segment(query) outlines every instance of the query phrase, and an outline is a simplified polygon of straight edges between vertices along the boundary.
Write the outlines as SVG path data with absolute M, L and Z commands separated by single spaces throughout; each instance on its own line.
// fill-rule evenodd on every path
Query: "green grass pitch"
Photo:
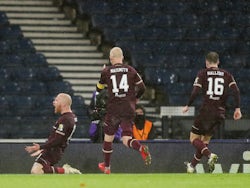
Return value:
M 4 174 L 0 175 L 0 183 L 1 187 L 6 188 L 141 188 L 139 187 L 148 188 L 192 188 L 196 187 L 209 188 L 245 188 L 250 186 L 250 174 L 187 174 L 163 173 L 161 174 L 112 174 L 108 175 L 102 174 L 93 174 L 71 175 L 42 175 L 8 174 Z

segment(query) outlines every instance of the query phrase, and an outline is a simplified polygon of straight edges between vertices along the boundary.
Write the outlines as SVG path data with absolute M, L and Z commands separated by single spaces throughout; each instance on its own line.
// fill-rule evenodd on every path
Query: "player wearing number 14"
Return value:
M 235 109 L 233 117 L 236 121 L 241 118 L 240 101 L 240 94 L 239 89 L 232 75 L 227 71 L 218 67 L 219 63 L 219 55 L 215 52 L 209 52 L 206 56 L 205 61 L 206 65 L 205 69 L 200 70 L 195 80 L 193 85 L 193 89 L 187 105 L 183 107 L 183 113 L 187 112 L 189 108 L 188 108 L 193 102 L 197 95 L 201 92 L 203 96 L 203 101 L 199 113 L 195 119 L 190 133 L 190 140 L 191 144 L 195 147 L 196 151 L 193 158 L 191 162 L 186 162 L 187 168 L 187 173 L 192 173 L 195 171 L 195 167 L 199 162 L 204 155 L 208 158 L 208 162 L 209 172 L 213 172 L 218 156 L 209 150 L 208 145 L 212 136 L 217 128 L 223 124 L 225 117 L 225 110 L 227 98 L 231 91 L 234 98 Z
M 103 69 L 99 82 L 97 85 L 97 92 L 100 92 L 107 85 L 108 94 L 107 111 L 104 120 L 104 139 L 103 146 L 102 150 L 104 155 L 104 162 L 98 164 L 99 169 L 106 174 L 111 174 L 110 166 L 111 155 L 113 150 L 112 145 L 114 138 L 115 134 L 120 125 L 122 131 L 122 141 L 124 145 L 135 150 L 139 151 L 146 165 L 149 165 L 151 162 L 151 157 L 147 146 L 141 144 L 136 140 L 132 138 L 132 130 L 133 122 L 135 115 L 135 105 L 137 101 L 143 94 L 145 90 L 145 85 L 143 81 L 135 69 L 129 65 L 123 64 L 123 54 L 122 49 L 118 47 L 115 47 L 110 50 L 110 59 L 111 65 Z

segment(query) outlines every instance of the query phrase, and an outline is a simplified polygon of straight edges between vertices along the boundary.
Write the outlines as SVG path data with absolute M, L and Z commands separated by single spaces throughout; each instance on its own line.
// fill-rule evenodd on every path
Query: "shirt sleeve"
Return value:
M 136 73 L 136 98 L 139 99 L 144 93 L 146 89 L 146 87 L 142 79 L 138 73 Z
M 53 136 L 53 139 L 49 139 L 45 144 L 41 144 L 40 147 L 40 149 L 49 149 L 57 146 L 61 144 L 64 138 L 65 137 L 59 134 L 56 134 L 54 138 Z
M 61 145 L 64 141 L 66 135 L 65 135 L 67 131 L 67 121 L 60 121 L 59 119 L 58 124 L 58 126 L 54 126 L 53 128 L 54 128 L 53 136 L 50 136 L 48 140 L 45 144 L 40 145 L 40 148 L 43 149 L 48 149 Z
M 104 89 L 107 85 L 105 82 L 105 78 L 104 80 L 105 76 L 105 72 L 106 74 L 105 70 L 107 69 L 104 69 L 101 74 L 100 80 L 99 81 L 96 86 L 96 91 L 99 92 Z
M 202 87 L 202 80 L 200 74 L 201 74 L 200 71 L 195 79 L 194 83 L 193 84 L 193 88 L 187 104 L 189 106 L 193 103 L 195 99 L 200 92 Z
M 234 99 L 235 108 L 240 108 L 240 91 L 234 78 L 233 77 L 232 75 L 231 78 L 231 82 L 229 83 L 229 87 L 232 91 L 232 92 Z

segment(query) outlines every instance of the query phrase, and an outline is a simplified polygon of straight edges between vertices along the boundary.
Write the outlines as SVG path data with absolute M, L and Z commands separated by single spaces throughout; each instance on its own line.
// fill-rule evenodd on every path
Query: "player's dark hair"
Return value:
M 209 52 L 206 56 L 206 60 L 211 63 L 217 63 L 219 60 L 219 54 L 216 52 Z
M 142 105 L 136 104 L 136 108 L 134 109 L 140 109 L 144 112 L 142 113 L 145 114 L 145 109 Z

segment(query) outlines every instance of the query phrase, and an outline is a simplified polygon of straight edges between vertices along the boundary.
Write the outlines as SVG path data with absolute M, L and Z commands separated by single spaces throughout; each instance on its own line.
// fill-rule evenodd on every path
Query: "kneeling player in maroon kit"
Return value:
M 98 164 L 100 170 L 106 174 L 111 174 L 110 165 L 111 155 L 113 151 L 112 148 L 112 143 L 114 139 L 114 135 L 119 127 L 120 126 L 122 130 L 122 141 L 124 145 L 128 147 L 136 150 L 140 152 L 143 159 L 146 165 L 151 164 L 151 156 L 149 152 L 148 147 L 139 143 L 136 139 L 132 139 L 132 130 L 133 122 L 135 114 L 135 106 L 136 102 L 143 94 L 145 90 L 145 86 L 143 81 L 137 72 L 134 68 L 128 65 L 123 64 L 123 54 L 122 50 L 118 47 L 113 47 L 110 52 L 110 61 L 112 65 L 105 68 L 101 73 L 101 77 L 97 86 L 97 92 L 99 92 L 107 86 L 108 92 L 107 112 L 104 119 L 104 133 L 105 133 L 103 145 L 104 162 Z
M 69 95 L 64 93 L 59 93 L 53 102 L 54 110 L 55 113 L 60 113 L 61 115 L 54 126 L 50 134 L 46 143 L 42 144 L 37 144 L 35 143 L 31 146 L 26 146 L 25 149 L 28 153 L 31 153 L 31 156 L 38 156 L 35 161 L 32 167 L 31 172 L 33 174 L 55 173 L 62 174 L 81 174 L 81 172 L 67 164 L 63 165 L 63 167 L 55 167 L 54 165 L 59 162 L 69 141 L 75 130 L 77 120 L 76 116 L 72 112 L 71 108 L 72 100 Z
M 186 163 L 187 167 L 187 173 L 194 173 L 195 167 L 200 161 L 203 156 L 206 156 L 208 159 L 209 172 L 214 172 L 215 164 L 218 158 L 216 154 L 211 152 L 208 147 L 211 138 L 217 128 L 223 124 L 225 117 L 225 113 L 226 101 L 230 91 L 232 91 L 234 98 L 235 106 L 233 118 L 236 120 L 240 119 L 242 115 L 240 108 L 240 94 L 239 89 L 233 77 L 230 73 L 225 70 L 218 67 L 219 63 L 219 55 L 215 52 L 209 52 L 206 56 L 205 62 L 206 64 L 206 68 L 199 71 L 197 76 L 193 85 L 193 89 L 189 100 L 187 105 L 183 107 L 183 113 L 187 112 L 190 109 L 188 107 L 192 104 L 197 95 L 202 91 L 203 98 L 203 102 L 198 115 L 195 119 L 190 134 L 190 141 L 192 145 L 196 148 L 196 152 L 192 161 Z

